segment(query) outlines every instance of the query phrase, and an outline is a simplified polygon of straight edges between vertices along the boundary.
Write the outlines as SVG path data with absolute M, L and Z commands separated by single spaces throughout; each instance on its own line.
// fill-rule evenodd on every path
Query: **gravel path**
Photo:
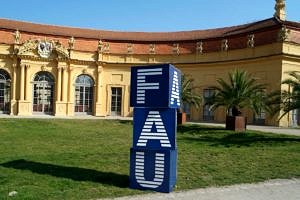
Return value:
M 122 198 L 115 198 L 115 200 L 179 200 L 300 200 L 300 179 L 277 179 L 255 184 L 243 184 L 230 186 L 220 187 L 205 188 L 179 192 L 173 192 L 168 194 L 162 193 L 154 193 L 143 195 L 120 197 Z

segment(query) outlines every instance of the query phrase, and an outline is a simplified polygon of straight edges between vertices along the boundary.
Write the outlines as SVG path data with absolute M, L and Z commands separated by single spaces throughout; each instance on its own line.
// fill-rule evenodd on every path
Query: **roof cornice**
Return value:
M 0 19 L 0 29 L 10 30 L 13 31 L 18 30 L 23 32 L 46 35 L 59 36 L 68 38 L 70 37 L 90 39 L 98 39 L 110 41 L 122 41 L 145 42 L 155 42 L 186 41 L 205 40 L 209 39 L 226 37 L 234 35 L 244 34 L 256 32 L 261 30 L 274 28 L 284 24 L 298 28 L 300 27 L 300 23 L 295 22 L 283 21 L 275 17 L 263 20 L 246 24 L 235 26 L 211 29 L 201 30 L 182 31 L 174 32 L 129 32 L 117 31 L 101 30 L 78 28 L 74 27 L 56 26 L 52 25 L 40 24 L 28 22 L 18 21 L 7 19 Z

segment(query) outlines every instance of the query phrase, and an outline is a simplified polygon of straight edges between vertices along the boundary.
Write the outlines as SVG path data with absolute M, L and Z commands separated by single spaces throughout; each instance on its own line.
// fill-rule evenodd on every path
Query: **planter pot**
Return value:
M 177 115 L 177 125 L 181 125 L 186 123 L 186 113 L 182 112 L 178 112 Z
M 233 130 L 238 132 L 242 132 L 246 130 L 246 118 L 242 116 L 226 116 L 226 129 L 229 130 Z

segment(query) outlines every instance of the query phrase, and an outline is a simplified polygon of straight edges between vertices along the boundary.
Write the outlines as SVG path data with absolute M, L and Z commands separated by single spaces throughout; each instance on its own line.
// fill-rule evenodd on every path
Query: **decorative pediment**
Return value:
M 59 41 L 55 41 L 54 43 L 54 47 L 52 48 L 59 54 L 57 55 L 61 55 L 66 58 L 69 58 L 69 53 L 68 49 L 63 46 Z
M 29 52 L 36 51 L 40 57 L 45 58 L 49 58 L 53 52 L 57 52 L 57 56 L 64 58 L 69 58 L 69 51 L 58 41 L 48 40 L 44 39 L 44 40 L 37 39 L 33 40 L 34 39 L 29 39 L 20 46 L 19 47 L 15 49 L 17 55 L 23 55 Z
M 14 50 L 16 51 L 17 55 L 21 55 L 25 54 L 25 53 L 33 50 L 37 48 L 37 42 L 33 40 L 29 39 L 31 40 L 28 40 L 21 45 L 21 46 Z

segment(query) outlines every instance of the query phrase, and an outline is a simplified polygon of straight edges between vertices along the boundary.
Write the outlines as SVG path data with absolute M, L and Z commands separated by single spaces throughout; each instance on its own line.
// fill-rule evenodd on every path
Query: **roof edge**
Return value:
M 282 21 L 276 17 L 272 17 L 267 19 L 235 26 L 231 26 L 219 28 L 206 29 L 202 30 L 181 31 L 169 32 L 135 32 L 117 31 L 103 30 L 89 29 L 74 27 L 62 26 L 43 24 L 0 18 L 0 29 L 13 30 L 18 30 L 22 32 L 37 34 L 49 35 L 65 37 L 70 37 L 90 39 L 96 39 L 120 41 L 137 41 L 143 42 L 147 41 L 150 42 L 157 41 L 155 42 L 172 41 L 183 41 L 204 40 L 213 38 L 224 37 L 231 35 L 237 35 L 242 33 L 249 32 L 257 31 L 261 29 L 276 26 L 281 24 L 285 24 L 289 26 L 295 26 L 296 28 L 300 28 L 300 23 L 296 22 L 286 21 Z

